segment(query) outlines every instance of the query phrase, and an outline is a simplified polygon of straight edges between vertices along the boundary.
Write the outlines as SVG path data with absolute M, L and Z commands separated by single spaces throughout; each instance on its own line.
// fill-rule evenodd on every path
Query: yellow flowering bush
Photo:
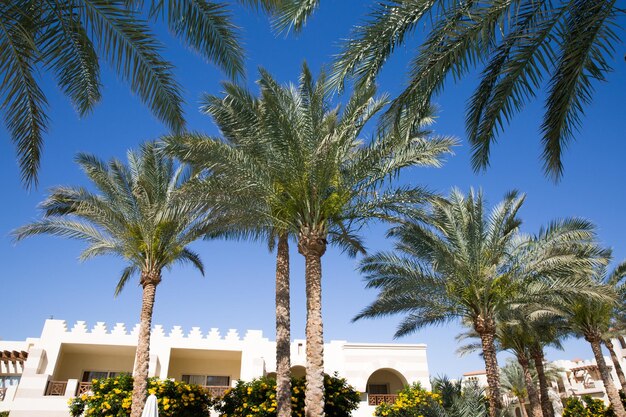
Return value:
M 612 409 L 605 407 L 603 400 L 595 399 L 589 396 L 583 396 L 582 400 L 576 397 L 570 397 L 565 399 L 564 404 L 563 417 L 614 417 L 615 415 Z
M 442 402 L 439 394 L 430 392 L 423 389 L 418 383 L 404 387 L 398 394 L 396 401 L 392 404 L 386 403 L 380 404 L 375 410 L 374 415 L 377 417 L 435 417 L 440 415 L 441 406 Z
M 92 389 L 90 394 L 84 394 L 78 397 L 70 399 L 69 404 L 71 417 L 78 417 L 84 414 L 85 417 L 125 417 L 130 416 L 132 398 L 133 378 L 127 374 L 112 378 L 92 381 Z M 160 417 L 207 417 L 214 402 L 205 388 L 180 382 L 155 378 L 148 379 L 147 394 L 156 394 Z
M 271 378 L 263 377 L 249 382 L 239 381 L 236 386 L 227 392 L 215 406 L 215 410 L 223 417 L 276 417 L 276 381 Z M 352 411 L 358 407 L 359 400 L 359 393 L 354 388 L 347 384 L 346 380 L 335 376 L 325 376 L 325 417 L 349 417 Z M 291 399 L 292 417 L 304 417 L 305 380 L 292 378 L 292 394 Z

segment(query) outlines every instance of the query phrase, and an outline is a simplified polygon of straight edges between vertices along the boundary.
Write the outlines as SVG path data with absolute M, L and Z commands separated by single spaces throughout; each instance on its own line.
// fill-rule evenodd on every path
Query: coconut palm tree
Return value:
M 210 0 L 152 1 L 126 0 L 7 0 L 0 5 L 0 75 L 3 81 L 0 86 L 5 123 L 16 146 L 23 182 L 28 186 L 36 184 L 44 136 L 49 124 L 47 113 L 48 103 L 37 73 L 41 70 L 51 73 L 62 92 L 67 96 L 81 117 L 90 112 L 101 99 L 100 60 L 107 60 L 118 76 L 128 83 L 132 91 L 148 106 L 155 116 L 173 130 L 184 128 L 181 89 L 174 76 L 172 64 L 160 55 L 162 46 L 150 29 L 147 18 L 151 20 L 164 20 L 170 31 L 203 57 L 219 66 L 230 78 L 243 74 L 243 51 L 239 43 L 239 36 L 230 11 L 224 4 Z M 271 9 L 277 5 L 277 0 L 240 0 L 245 3 Z
M 407 166 L 439 166 L 455 141 L 448 138 L 430 138 L 421 130 L 422 124 L 407 118 L 403 127 L 383 132 L 365 145 L 360 136 L 365 125 L 386 103 L 385 99 L 374 99 L 374 87 L 356 90 L 343 109 L 331 106 L 329 81 L 323 73 L 315 80 L 305 64 L 298 85 L 281 86 L 266 71 L 261 71 L 259 99 L 246 91 L 227 84 L 224 102 L 240 101 L 249 103 L 246 107 L 253 110 L 235 110 L 216 104 L 216 98 L 208 98 L 207 111 L 212 114 L 226 110 L 224 117 L 248 120 L 237 127 L 233 125 L 223 131 L 226 141 L 193 135 L 185 135 L 183 150 L 173 152 L 200 169 L 207 169 L 226 178 L 229 183 L 239 184 L 240 193 L 229 193 L 230 200 L 241 211 L 248 201 L 262 224 L 294 237 L 300 254 L 304 255 L 307 303 L 306 340 L 307 363 L 305 408 L 307 416 L 323 417 L 323 332 L 321 308 L 321 260 L 328 244 L 336 244 L 353 256 L 364 249 L 357 232 L 359 227 L 372 218 L 387 218 L 410 209 L 409 205 L 424 201 L 428 193 L 419 187 L 408 189 L 386 189 L 387 180 Z
M 541 235 L 542 239 L 535 241 L 518 233 L 520 221 L 517 214 L 525 198 L 516 192 L 508 193 L 504 200 L 487 213 L 482 193 L 471 190 L 467 196 L 454 189 L 448 198 L 435 201 L 430 211 L 421 218 L 410 219 L 391 229 L 389 235 L 397 239 L 394 252 L 380 252 L 364 259 L 360 268 L 365 275 L 366 286 L 380 290 L 376 300 L 356 316 L 354 320 L 397 314 L 407 314 L 398 327 L 395 337 L 403 336 L 429 325 L 437 325 L 459 319 L 479 335 L 489 386 L 490 413 L 493 417 L 502 409 L 496 347 L 498 317 L 504 311 L 531 301 L 571 294 L 573 287 L 586 294 L 595 294 L 596 290 L 584 279 L 561 280 L 563 272 L 577 268 L 588 269 L 595 261 L 596 253 L 588 247 L 594 236 L 593 226 L 584 220 L 570 219 L 552 223 Z
M 20 240 L 33 235 L 47 234 L 81 240 L 88 245 L 81 255 L 82 260 L 103 255 L 114 255 L 122 258 L 129 264 L 122 272 L 115 289 L 116 296 L 134 276 L 138 275 L 140 284 L 143 289 L 138 342 L 136 353 L 131 417 L 140 417 L 145 402 L 148 372 L 151 322 L 156 288 L 161 281 L 164 268 L 169 268 L 178 263 L 189 263 L 204 273 L 203 265 L 198 255 L 188 248 L 189 244 L 207 234 L 211 229 L 210 214 L 176 196 L 186 179 L 183 169 L 175 167 L 173 161 L 160 154 L 153 143 L 142 145 L 141 152 L 128 152 L 128 166 L 114 159 L 107 164 L 91 155 L 78 154 L 77 162 L 98 191 L 92 192 L 82 187 L 56 187 L 42 204 L 43 218 L 37 221 L 19 228 L 12 233 L 15 239 Z
M 476 170 L 488 167 L 490 149 L 504 125 L 542 92 L 546 90 L 545 111 L 541 127 L 544 147 L 543 157 L 545 172 L 554 178 L 562 176 L 561 152 L 572 140 L 584 114 L 584 110 L 593 97 L 595 84 L 606 79 L 619 37 L 614 29 L 619 26 L 617 18 L 625 13 L 616 0 L 589 1 L 573 0 L 545 1 L 528 0 L 512 1 L 449 1 L 385 0 L 373 3 L 372 10 L 364 23 L 356 26 L 344 45 L 335 64 L 334 75 L 340 86 L 346 77 L 353 76 L 358 84 L 372 84 L 392 52 L 405 44 L 417 52 L 413 58 L 407 87 L 394 101 L 393 110 L 411 108 L 418 111 L 445 87 L 446 80 L 462 78 L 476 68 L 481 70 L 480 80 L 468 105 L 466 120 L 468 137 L 473 149 L 472 164 Z M 287 0 L 276 20 L 281 27 L 300 29 L 320 0 Z M 422 26 L 426 27 L 424 40 L 418 45 L 410 33 Z

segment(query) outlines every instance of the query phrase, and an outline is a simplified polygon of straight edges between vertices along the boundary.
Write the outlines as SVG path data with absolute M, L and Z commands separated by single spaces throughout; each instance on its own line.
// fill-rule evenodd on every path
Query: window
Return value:
M 20 375 L 0 375 L 0 388 L 7 388 L 9 387 L 18 385 L 18 384 L 20 380 Z
M 389 394 L 389 388 L 388 384 L 369 384 L 367 388 L 367 392 L 370 394 Z
M 230 376 L 200 375 L 182 375 L 182 381 L 186 383 L 191 384 L 206 386 L 230 386 Z
M 90 382 L 94 379 L 98 379 L 98 380 L 102 379 L 111 378 L 115 377 L 121 374 L 120 372 L 104 371 L 84 371 L 83 373 L 82 382 Z

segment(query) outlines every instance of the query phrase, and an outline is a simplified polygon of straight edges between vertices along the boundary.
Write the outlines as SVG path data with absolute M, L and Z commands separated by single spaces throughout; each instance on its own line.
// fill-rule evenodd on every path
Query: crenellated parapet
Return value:
M 224 334 L 217 328 L 211 328 L 207 331 L 202 331 L 200 327 L 193 327 L 187 331 L 180 326 L 176 325 L 170 329 L 166 329 L 161 325 L 157 324 L 152 327 L 151 337 L 155 339 L 187 340 L 194 341 L 203 341 L 252 342 L 266 340 L 261 330 L 247 330 L 243 338 L 236 329 L 229 329 Z M 113 325 L 108 325 L 104 322 L 97 322 L 91 326 L 84 321 L 77 321 L 70 328 L 66 321 L 50 319 L 46 321 L 44 328 L 44 334 L 48 335 L 53 334 L 71 336 L 74 338 L 82 336 L 114 336 L 123 337 L 127 336 L 138 337 L 139 331 L 139 323 L 131 327 L 123 323 L 116 323 Z

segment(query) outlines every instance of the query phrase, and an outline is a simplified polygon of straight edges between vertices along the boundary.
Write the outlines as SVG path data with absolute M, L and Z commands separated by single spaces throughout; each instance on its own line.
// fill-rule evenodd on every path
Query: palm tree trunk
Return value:
M 528 417 L 528 415 L 525 406 L 525 399 L 522 397 L 517 397 L 519 402 L 522 415 L 522 417 Z
M 626 412 L 620 398 L 618 391 L 612 381 L 609 370 L 605 362 L 601 347 L 601 338 L 593 335 L 586 335 L 585 339 L 591 344 L 592 349 L 607 395 L 615 413 L 616 417 L 626 417 Z
M 140 282 L 143 288 L 139 335 L 137 347 L 133 374 L 134 380 L 133 387 L 131 413 L 131 417 L 140 417 L 144 408 L 147 392 L 147 383 L 149 367 L 149 355 L 152 315 L 155 298 L 156 288 L 161 279 L 160 271 L 142 273 Z
M 500 413 L 503 408 L 501 395 L 499 373 L 499 367 L 497 361 L 495 342 L 495 324 L 492 318 L 478 318 L 475 323 L 475 329 L 480 336 L 482 347 L 483 356 L 485 364 L 489 393 L 489 409 L 490 417 L 495 417 Z
M 554 410 L 549 396 L 547 379 L 545 373 L 543 348 L 537 343 L 532 349 L 532 355 L 539 382 L 540 392 L 540 396 L 542 412 L 544 417 L 554 417 Z
M 277 392 L 276 396 L 277 402 L 277 417 L 291 417 L 291 399 L 290 344 L 291 340 L 290 335 L 290 286 L 289 247 L 287 234 L 281 234 L 278 240 L 276 266 L 276 376 Z
M 321 259 L 326 249 L 326 241 L 318 232 L 300 232 L 298 244 L 299 251 L 305 258 L 305 273 L 307 306 L 306 331 L 306 354 L 307 358 L 306 375 L 305 410 L 305 417 L 324 417 L 324 352 L 323 329 L 321 302 L 321 280 L 322 276 Z
M 614 349 L 613 342 L 609 339 L 605 339 L 604 343 L 609 351 L 613 363 L 621 386 L 622 391 L 626 390 L 626 378 L 623 371 L 620 361 Z
M 543 413 L 542 413 L 539 395 L 531 374 L 529 364 L 529 359 L 525 353 L 518 353 L 517 358 L 520 365 L 523 371 L 526 389 L 528 393 L 528 397 L 530 404 L 532 417 L 543 417 Z

